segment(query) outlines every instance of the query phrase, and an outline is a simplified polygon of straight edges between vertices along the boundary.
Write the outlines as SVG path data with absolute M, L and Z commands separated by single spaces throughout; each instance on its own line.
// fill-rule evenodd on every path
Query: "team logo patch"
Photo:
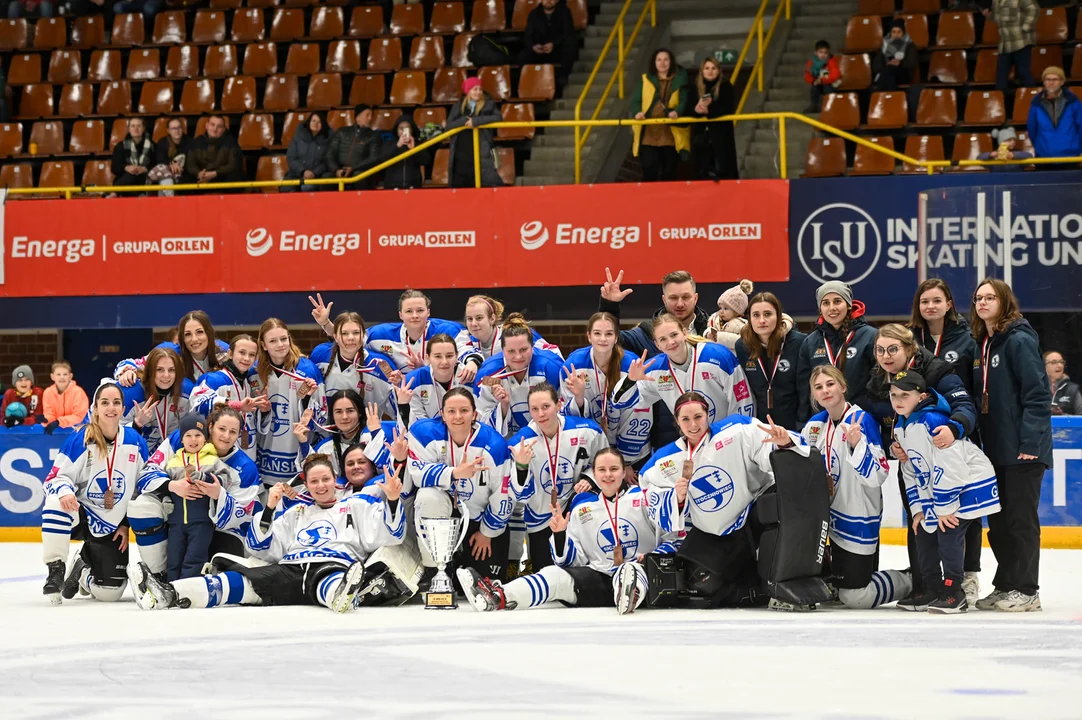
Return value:
M 638 537 L 636 527 L 626 519 L 620 518 L 618 524 L 619 541 L 626 556 L 635 556 L 638 544 Z M 605 553 L 611 553 L 615 546 L 613 529 L 610 523 L 604 523 L 598 530 L 596 541 L 600 550 Z
M 952 350 L 945 353 L 944 358 L 947 362 L 952 363 L 956 362 L 958 359 L 958 353 Z
M 270 397 L 271 412 L 272 418 L 272 434 L 276 437 L 282 436 L 291 431 L 292 425 L 290 414 L 290 403 L 284 395 L 276 394 Z M 295 389 L 293 386 L 295 382 L 290 382 L 291 389 Z
M 731 476 L 722 468 L 710 464 L 696 469 L 694 477 L 689 485 L 689 493 L 697 506 L 705 512 L 715 512 L 724 508 L 731 502 L 735 491 Z
M 420 398 L 424 401 L 428 401 L 428 391 L 423 389 L 419 391 Z
M 107 476 L 107 472 L 104 468 L 89 483 L 86 491 L 87 497 L 95 506 L 104 507 L 104 497 L 110 486 Z M 114 468 L 111 485 L 114 495 L 114 502 L 118 503 L 124 495 L 126 488 L 126 482 L 123 474 Z
M 592 509 L 589 505 L 584 505 L 578 509 L 578 519 L 583 522 L 590 514 Z
M 297 541 L 306 547 L 318 547 L 336 539 L 337 535 L 335 527 L 328 520 L 319 520 L 298 531 L 297 537 Z
M 850 359 L 854 358 L 857 354 L 858 351 L 856 347 L 849 347 L 846 351 L 846 358 Z
M 814 358 L 825 357 L 826 355 L 825 349 L 820 347 L 816 349 L 813 355 Z
M 997 354 L 992 356 L 991 363 L 991 368 L 997 368 L 1000 362 L 1000 358 L 999 354 Z
M 791 367 L 790 361 L 783 359 L 779 361 L 778 368 L 778 372 L 788 372 Z

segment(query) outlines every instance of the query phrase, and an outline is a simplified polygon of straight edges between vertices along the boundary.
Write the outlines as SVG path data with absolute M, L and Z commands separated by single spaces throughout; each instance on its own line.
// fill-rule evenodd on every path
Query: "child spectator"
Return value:
M 982 153 L 978 155 L 978 160 L 986 161 L 991 160 L 1018 160 L 1031 159 L 1034 154 L 1024 151 L 1016 150 L 1017 138 L 1016 132 L 1012 127 L 1008 126 L 991 132 L 994 138 L 998 140 L 999 145 L 996 151 Z M 1023 170 L 1026 166 L 1022 165 L 1000 165 L 988 167 L 992 172 L 1017 171 Z
M 66 361 L 60 360 L 52 364 L 50 377 L 54 384 L 44 390 L 43 397 L 43 412 L 46 424 L 45 433 L 50 434 L 58 427 L 69 428 L 83 421 L 89 408 L 89 402 L 86 393 L 74 381 L 70 364 Z
M 919 568 L 924 586 L 897 603 L 903 610 L 953 614 L 967 612 L 968 605 L 962 585 L 966 530 L 970 521 L 998 512 L 1000 508 L 997 482 L 992 464 L 979 448 L 966 438 L 960 438 L 946 448 L 938 448 L 932 440 L 937 427 L 949 426 L 950 409 L 945 399 L 929 388 L 923 377 L 914 371 L 903 371 L 896 374 L 890 384 L 891 405 L 897 414 L 893 435 L 906 456 L 901 466 L 916 539 Z
M 42 389 L 34 385 L 34 376 L 31 368 L 27 365 L 20 365 L 12 372 L 12 387 L 4 393 L 0 413 L 3 418 L 4 426 L 9 428 L 19 425 L 32 425 L 46 422 L 43 413 Z
M 729 288 L 720 295 L 717 302 L 718 311 L 709 317 L 708 324 L 708 329 L 705 336 L 708 340 L 722 344 L 733 350 L 741 332 L 748 321 L 744 316 L 747 310 L 750 295 L 754 287 L 751 280 L 743 279 L 735 286 Z
M 895 19 L 891 26 L 888 35 L 884 38 L 881 52 L 874 56 L 872 65 L 873 81 L 876 89 L 884 91 L 897 90 L 900 84 L 908 83 L 911 79 L 914 71 L 918 64 L 918 55 L 910 36 L 906 33 L 904 19 Z
M 830 44 L 824 40 L 819 40 L 815 46 L 815 56 L 807 62 L 804 79 L 810 86 L 810 104 L 806 112 L 811 113 L 818 113 L 820 109 L 821 99 L 824 94 L 831 94 L 841 83 L 842 75 L 837 61 L 831 53 Z

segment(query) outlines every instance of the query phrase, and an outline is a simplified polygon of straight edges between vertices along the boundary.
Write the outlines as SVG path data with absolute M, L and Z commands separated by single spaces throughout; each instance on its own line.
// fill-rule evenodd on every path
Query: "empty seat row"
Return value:
M 972 12 L 943 12 L 938 15 L 938 23 L 934 45 L 939 48 L 968 48 L 977 45 L 975 16 Z M 883 19 L 877 14 L 852 16 L 847 23 L 845 45 L 845 52 L 873 52 L 881 49 L 884 33 Z M 1062 7 L 1040 9 L 1035 30 L 1037 44 L 1053 44 L 1066 42 L 1069 36 L 1066 10 Z M 929 46 L 929 29 L 928 16 L 922 13 L 904 12 L 896 16 L 906 21 L 906 29 L 918 50 Z M 994 21 L 986 20 L 982 34 L 981 45 L 996 46 L 999 42 L 998 26 Z M 1075 29 L 1075 38 L 1082 41 L 1082 13 Z

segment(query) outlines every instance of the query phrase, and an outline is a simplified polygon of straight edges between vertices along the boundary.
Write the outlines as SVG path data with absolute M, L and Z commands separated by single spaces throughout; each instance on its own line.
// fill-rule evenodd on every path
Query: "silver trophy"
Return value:
M 446 571 L 446 567 L 455 552 L 464 540 L 468 526 L 463 517 L 443 517 L 439 518 L 421 517 L 419 525 L 420 535 L 436 565 L 437 571 L 433 577 L 426 598 L 425 609 L 456 609 L 457 605 L 452 581 Z

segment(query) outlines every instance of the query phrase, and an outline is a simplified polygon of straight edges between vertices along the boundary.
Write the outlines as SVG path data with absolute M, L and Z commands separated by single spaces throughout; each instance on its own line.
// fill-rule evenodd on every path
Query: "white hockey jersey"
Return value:
M 862 555 L 873 555 L 878 547 L 883 506 L 882 486 L 889 476 L 889 467 L 882 449 L 882 441 L 877 421 L 858 406 L 847 404 L 840 423 L 835 425 L 826 411 L 819 412 L 807 422 L 801 433 L 810 446 L 819 450 L 833 484 L 833 495 L 830 507 L 829 542 L 851 553 Z M 863 438 L 852 450 L 844 437 L 859 412 Z
M 611 574 L 615 571 L 613 556 L 615 541 L 618 536 L 625 560 L 632 560 L 639 554 L 674 554 L 679 546 L 677 523 L 679 518 L 669 513 L 666 505 L 661 502 L 661 491 L 632 487 L 623 489 L 612 502 L 597 493 L 579 493 L 572 502 L 563 552 L 558 554 L 555 538 L 549 539 L 554 562 L 560 567 L 589 567 L 600 572 Z
M 149 451 L 153 452 L 171 433 L 179 428 L 180 418 L 189 411 L 191 394 L 194 388 L 193 382 L 183 378 L 179 402 L 174 402 L 171 395 L 163 399 L 154 409 L 151 421 L 141 428 L 136 429 L 146 443 Z M 132 426 L 136 414 L 135 403 L 142 405 L 146 400 L 146 394 L 141 382 L 130 387 L 121 389 L 124 401 L 124 416 L 121 423 L 128 426 Z
M 503 333 L 502 326 L 497 326 L 492 337 L 487 343 L 483 343 L 472 335 L 468 335 L 468 346 L 465 352 L 460 353 L 459 361 L 463 363 L 471 357 L 480 357 L 482 363 L 494 355 L 501 353 L 501 341 Z M 554 354 L 562 359 L 563 355 L 559 347 L 547 341 L 538 334 L 536 330 L 531 329 L 534 351 L 541 350 Z
M 561 360 L 550 353 L 534 351 L 529 368 L 519 375 L 500 377 L 499 382 L 510 394 L 509 413 L 505 416 L 501 405 L 495 398 L 490 387 L 486 386 L 483 381 L 489 376 L 501 376 L 508 373 L 502 353 L 493 356 L 482 365 L 475 377 L 473 388 L 477 401 L 477 410 L 480 421 L 493 427 L 506 438 L 528 425 L 530 418 L 528 400 L 530 388 L 546 381 L 555 388 L 559 388 Z
M 389 358 L 393 366 L 400 370 L 406 369 L 408 365 L 409 352 L 418 358 L 426 357 L 428 341 L 436 334 L 448 334 L 455 342 L 457 351 L 460 358 L 469 348 L 469 334 L 465 327 L 459 323 L 438 319 L 430 319 L 420 340 L 416 342 L 410 342 L 404 323 L 388 323 L 380 324 L 368 329 L 365 340 L 366 348 L 371 352 L 381 354 Z
M 409 372 L 405 378 L 406 385 L 411 387 L 413 393 L 409 405 L 409 419 L 408 426 L 412 427 L 418 421 L 440 417 L 441 408 L 443 399 L 449 389 L 464 386 L 458 379 L 458 367 L 454 371 L 449 388 L 445 388 L 438 382 L 433 379 L 430 366 L 425 366 Z
M 214 406 L 220 403 L 239 402 L 253 395 L 250 380 L 253 373 L 249 372 L 245 377 L 237 378 L 230 370 L 222 369 L 202 375 L 192 391 L 189 404 L 191 410 L 208 417 Z M 241 435 L 247 449 L 243 451 L 251 458 L 255 459 L 255 424 L 253 413 L 246 413 Z
M 96 537 L 103 537 L 115 532 L 125 519 L 128 502 L 139 493 L 156 490 L 168 481 L 168 476 L 158 467 L 148 462 L 148 450 L 141 436 L 131 427 L 121 426 L 117 437 L 104 454 L 97 446 L 87 447 L 85 426 L 69 436 L 56 457 L 53 465 L 44 482 L 44 492 L 59 497 L 74 495 L 85 512 L 90 532 Z M 45 509 L 42 518 L 42 531 L 69 534 L 71 526 L 70 518 L 65 514 Z M 113 493 L 113 507 L 105 508 L 106 493 L 110 489 Z M 64 515 L 59 522 L 52 517 L 54 513 Z
M 318 386 L 314 393 L 304 398 L 298 397 L 297 391 L 304 382 L 272 367 L 269 373 L 266 393 L 270 402 L 270 411 L 256 411 L 256 461 L 263 484 L 270 486 L 277 482 L 288 482 L 296 475 L 296 461 L 300 443 L 293 434 L 293 425 L 299 421 L 305 407 L 312 407 L 314 411 L 313 422 L 320 425 L 327 425 L 326 401 L 322 375 L 311 360 L 301 357 L 294 370 L 289 371 L 294 375 L 315 380 Z M 253 376 L 256 391 L 260 391 L 258 376 Z
M 381 362 L 396 367 L 389 357 L 376 352 L 365 351 L 363 364 L 359 366 L 350 361 L 346 361 L 337 353 L 333 342 L 326 342 L 315 347 L 309 357 L 323 375 L 325 391 L 328 397 L 343 389 L 352 389 L 361 394 L 365 403 L 374 402 L 385 415 L 394 418 L 397 413 L 397 406 L 392 384 L 380 366 Z
M 492 538 L 499 536 L 504 530 L 512 513 L 516 499 L 511 487 L 509 454 L 504 438 L 488 425 L 475 423 L 466 447 L 457 446 L 450 440 L 449 431 L 441 419 L 420 421 L 410 430 L 409 441 L 410 452 L 406 469 L 411 494 L 416 488 L 441 488 L 451 493 L 453 483 L 459 500 L 465 504 L 472 520 L 479 522 L 482 535 Z M 452 479 L 452 471 L 465 459 L 471 459 L 481 456 L 487 469 L 470 478 Z
M 510 465 L 511 476 L 518 500 L 523 506 L 527 532 L 533 533 L 546 527 L 551 517 L 553 469 L 557 479 L 557 493 L 561 507 L 574 492 L 574 487 L 582 475 L 592 467 L 592 459 L 599 450 L 609 445 L 607 438 L 598 425 L 590 419 L 559 416 L 560 430 L 552 441 L 545 437 L 534 421 L 508 441 L 509 450 L 522 442 L 534 442 L 533 455 L 524 485 L 519 486 L 517 469 L 512 458 Z
M 646 379 L 635 384 L 631 390 L 620 392 L 623 383 L 614 390 L 613 403 L 617 409 L 632 407 L 642 400 L 651 405 L 662 400 L 672 412 L 676 401 L 684 392 L 693 390 L 703 395 L 707 403 L 708 416 L 711 422 L 736 414 L 754 418 L 754 402 L 743 370 L 733 352 L 724 346 L 709 342 L 699 342 L 689 351 L 690 360 L 687 371 L 674 366 L 667 355 L 659 354 L 646 363 Z

